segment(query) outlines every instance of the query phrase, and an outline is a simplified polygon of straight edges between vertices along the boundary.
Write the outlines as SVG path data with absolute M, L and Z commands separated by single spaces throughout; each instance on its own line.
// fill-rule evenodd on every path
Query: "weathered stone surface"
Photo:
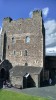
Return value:
M 17 65 L 21 65 L 24 66 L 26 62 L 29 66 L 42 67 L 43 67 L 43 58 L 44 60 L 43 56 L 44 58 L 43 54 L 44 55 L 43 38 L 44 32 L 41 30 L 43 29 L 42 20 L 41 12 L 37 11 L 34 11 L 33 14 L 33 18 L 25 19 L 19 19 L 15 21 L 16 20 L 9 20 L 12 18 L 7 18 L 7 19 L 5 18 L 3 22 L 2 36 L 2 40 L 3 42 L 1 43 L 4 44 L 4 33 L 6 33 L 6 45 L 5 49 L 6 48 L 6 52 L 5 53 L 3 50 L 3 56 L 5 57 L 2 58 L 7 59 L 11 62 L 13 66 Z M 26 39 L 27 35 L 30 39 L 29 43 L 26 43 Z M 27 50 L 27 56 L 25 56 L 25 52 L 26 54 L 25 50 Z M 5 56 L 4 54 L 4 53 L 7 54 Z M 4 47 L 2 44 L 3 49 Z
M 23 77 L 27 75 L 25 74 L 29 74 L 30 76 L 29 81 L 30 79 L 29 83 L 31 84 L 32 87 L 32 85 L 38 87 L 40 86 L 40 77 L 42 69 L 42 67 L 38 67 L 28 66 L 29 67 L 23 66 L 17 66 L 13 67 L 10 71 L 10 77 L 11 83 L 12 83 L 14 87 L 18 87 L 18 88 L 22 87 L 23 89 L 24 84 L 23 79 L 25 78 Z M 27 81 L 28 76 L 27 78 L 26 76 L 26 81 Z M 27 84 L 26 82 L 24 83 Z M 27 87 L 27 86 L 26 85 L 26 87 Z
M 14 86 L 18 88 L 29 87 L 34 86 L 38 87 L 40 86 L 41 70 L 43 69 L 44 65 L 45 49 L 44 47 L 45 43 L 45 32 L 43 24 L 42 15 L 41 11 L 33 11 L 33 17 L 28 19 L 24 19 L 12 20 L 10 17 L 4 18 L 3 22 L 2 35 L 1 33 L 2 41 L 2 52 L 3 60 L 6 59 L 12 64 L 13 68 L 12 69 L 12 73 L 10 70 L 10 80 L 13 86 Z M 29 74 L 29 77 L 26 77 L 25 75 L 26 73 Z M 14 69 L 16 65 L 17 68 L 14 71 Z M 43 72 L 42 75 L 43 77 Z M 25 82 L 25 86 L 24 85 Z M 26 82 L 27 81 L 29 82 Z

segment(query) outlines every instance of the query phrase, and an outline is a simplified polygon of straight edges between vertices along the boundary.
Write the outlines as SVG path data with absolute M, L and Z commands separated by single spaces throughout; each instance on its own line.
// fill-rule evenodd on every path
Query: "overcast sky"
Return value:
M 32 11 L 37 9 L 41 9 L 43 14 L 44 23 L 46 31 L 45 39 L 46 37 L 45 42 L 46 40 L 46 47 L 52 46 L 50 47 L 54 46 L 52 47 L 56 46 L 56 0 L 0 0 L 0 27 L 2 27 L 2 22 L 4 17 L 10 17 L 15 20 L 15 19 L 22 18 L 27 18 L 32 16 Z

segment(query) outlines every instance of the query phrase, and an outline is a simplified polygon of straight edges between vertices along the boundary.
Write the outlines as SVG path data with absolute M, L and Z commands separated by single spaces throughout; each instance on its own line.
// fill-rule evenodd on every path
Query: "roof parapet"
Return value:
M 37 14 L 38 15 L 42 17 L 42 11 L 40 10 L 34 10 L 33 12 L 33 16 L 34 18 Z
M 11 17 L 7 17 L 2 20 L 5 21 L 11 22 L 12 20 L 12 18 Z

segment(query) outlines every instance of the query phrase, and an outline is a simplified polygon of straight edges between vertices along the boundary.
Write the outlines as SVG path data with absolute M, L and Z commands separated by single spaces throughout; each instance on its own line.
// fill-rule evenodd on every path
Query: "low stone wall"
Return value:
M 13 77 L 14 76 L 10 77 L 10 80 L 13 87 L 18 88 L 23 88 L 23 77 L 19 76 Z

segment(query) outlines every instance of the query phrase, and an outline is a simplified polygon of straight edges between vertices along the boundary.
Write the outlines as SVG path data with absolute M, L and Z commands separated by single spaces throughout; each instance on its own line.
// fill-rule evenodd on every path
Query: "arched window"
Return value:
M 26 43 L 29 43 L 30 41 L 30 37 L 28 36 L 26 36 Z

